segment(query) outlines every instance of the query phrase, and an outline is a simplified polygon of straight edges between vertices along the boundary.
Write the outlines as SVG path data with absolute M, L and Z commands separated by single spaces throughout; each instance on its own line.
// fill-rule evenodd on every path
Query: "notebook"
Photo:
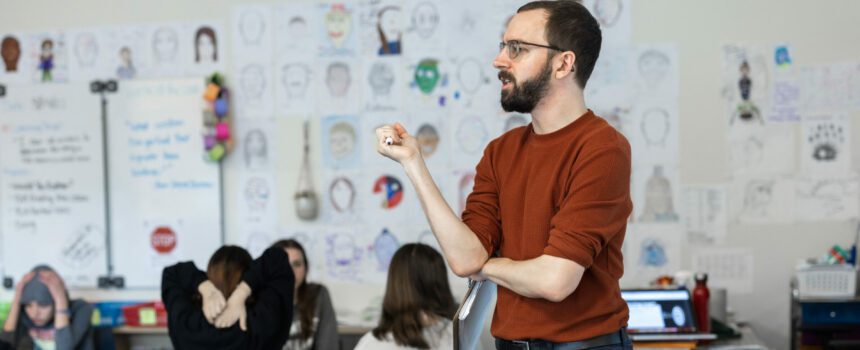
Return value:
M 455 316 L 453 329 L 455 341 L 454 350 L 471 350 L 475 349 L 480 338 L 486 319 L 494 308 L 497 288 L 495 284 L 491 280 L 479 281 L 474 281 L 470 280 L 468 290 Z
M 642 289 L 640 290 L 622 290 L 622 298 L 627 302 L 629 310 L 628 333 L 633 341 L 677 341 L 708 340 L 717 339 L 715 334 L 698 332 L 689 291 L 685 289 L 664 290 Z

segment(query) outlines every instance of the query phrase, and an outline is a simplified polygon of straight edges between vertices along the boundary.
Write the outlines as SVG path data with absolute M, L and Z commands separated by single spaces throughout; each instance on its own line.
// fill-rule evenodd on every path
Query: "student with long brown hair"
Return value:
M 237 246 L 222 246 L 211 256 L 206 272 L 199 271 L 192 261 L 178 263 L 164 269 L 162 279 L 162 299 L 168 312 L 168 330 L 172 343 L 177 350 L 188 349 L 280 349 L 286 341 L 292 318 L 284 316 L 292 314 L 294 277 L 291 269 L 287 267 L 288 256 L 282 249 L 269 249 L 254 261 L 246 250 Z
M 289 263 L 295 276 L 294 305 L 292 317 L 293 321 L 284 350 L 337 350 L 339 346 L 339 337 L 337 331 L 337 321 L 329 293 L 323 285 L 307 282 L 307 274 L 309 269 L 308 260 L 304 248 L 298 241 L 291 239 L 284 239 L 274 243 L 272 247 L 284 250 L 289 255 Z
M 401 246 L 394 255 L 389 266 L 387 285 L 382 307 L 382 313 L 378 326 L 361 338 L 354 350 L 445 349 L 453 349 L 453 327 L 452 320 L 457 306 L 451 293 L 446 266 L 442 257 L 434 248 L 419 242 Z

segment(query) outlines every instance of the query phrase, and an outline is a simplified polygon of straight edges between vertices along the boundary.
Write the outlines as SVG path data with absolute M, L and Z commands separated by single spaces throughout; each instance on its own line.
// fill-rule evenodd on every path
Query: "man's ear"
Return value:
M 571 74 L 575 74 L 575 65 L 576 55 L 571 51 L 566 51 L 558 54 L 559 65 L 555 72 L 555 78 L 561 79 L 566 77 Z

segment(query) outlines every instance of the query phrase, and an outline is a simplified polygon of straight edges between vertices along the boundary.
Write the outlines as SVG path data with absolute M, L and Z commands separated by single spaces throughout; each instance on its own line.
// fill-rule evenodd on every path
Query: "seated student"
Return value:
M 339 346 L 339 339 L 337 331 L 337 320 L 328 291 L 323 285 L 307 282 L 308 262 L 303 246 L 295 240 L 289 239 L 275 242 L 272 246 L 285 250 L 289 257 L 289 262 L 295 277 L 294 305 L 292 318 L 293 322 L 289 334 L 289 338 L 283 350 L 337 350 Z
M 0 338 L 16 349 L 93 350 L 94 346 L 92 335 L 91 318 L 94 307 L 79 299 L 70 300 L 62 278 L 48 266 L 41 265 L 24 275 L 17 285 L 9 313 L 3 328 Z M 20 313 L 23 307 L 25 313 Z
M 377 327 L 362 337 L 354 350 L 423 349 L 453 349 L 453 327 L 452 320 L 457 308 L 449 286 L 447 270 L 442 256 L 433 248 L 424 244 L 414 243 L 404 245 L 397 250 L 390 262 L 386 290 L 383 301 L 381 318 Z
M 287 265 L 288 257 L 282 249 L 268 249 L 257 259 L 252 261 L 250 254 L 239 246 L 221 246 L 210 259 L 206 273 L 197 269 L 193 262 L 182 262 L 165 268 L 162 277 L 162 298 L 168 313 L 168 330 L 171 341 L 177 350 L 190 349 L 279 349 L 286 343 L 291 318 L 284 315 L 292 315 L 294 277 Z

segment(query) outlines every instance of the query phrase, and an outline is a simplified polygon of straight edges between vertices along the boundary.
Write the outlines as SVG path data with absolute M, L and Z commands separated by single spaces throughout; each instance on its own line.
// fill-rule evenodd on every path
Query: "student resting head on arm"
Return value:
M 401 246 L 394 255 L 389 266 L 386 290 L 383 301 L 381 318 L 377 327 L 362 337 L 354 350 L 437 349 L 453 349 L 453 327 L 452 320 L 457 307 L 450 289 L 446 267 L 442 256 L 433 248 L 425 244 L 413 243 Z
M 214 253 L 209 262 L 206 273 L 198 269 L 191 261 L 179 263 L 165 268 L 162 277 L 162 299 L 168 312 L 168 330 L 172 343 L 177 350 L 193 349 L 280 349 L 286 341 L 290 325 L 293 305 L 294 276 L 288 265 L 287 254 L 281 249 L 270 248 L 254 261 L 248 252 L 237 246 L 223 246 Z
M 70 300 L 62 278 L 51 268 L 41 264 L 23 276 L 16 286 L 15 295 L 0 338 L 17 349 L 94 350 L 92 335 L 91 320 L 93 307 L 82 300 Z

